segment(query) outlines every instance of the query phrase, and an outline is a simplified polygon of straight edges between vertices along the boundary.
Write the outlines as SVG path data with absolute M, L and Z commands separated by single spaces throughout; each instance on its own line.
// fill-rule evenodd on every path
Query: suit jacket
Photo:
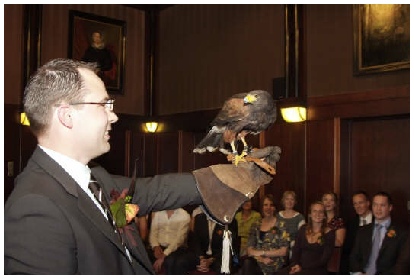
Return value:
M 153 268 L 134 224 L 129 225 L 134 229 L 136 243 L 133 245 L 127 241 L 128 249 L 132 256 L 132 263 L 128 258 L 125 250 L 112 227 L 90 198 L 63 168 L 38 147 L 37 147 L 23 172 L 16 178 L 15 187 L 5 206 L 5 241 L 4 245 L 5 253 L 5 274 L 153 274 Z M 188 204 L 201 204 L 201 199 L 197 190 L 194 177 L 190 174 L 172 174 L 157 176 L 153 178 L 137 179 L 135 193 L 132 202 L 138 204 L 140 208 L 139 214 L 143 215 L 153 210 L 158 210 L 181 207 Z M 103 188 L 107 198 L 112 189 L 121 190 L 128 187 L 131 179 L 119 176 L 112 176 L 100 167 L 92 168 L 93 174 Z
M 340 274 L 350 274 L 349 267 L 349 261 L 350 253 L 351 253 L 357 232 L 359 229 L 359 223 L 360 219 L 359 215 L 355 214 L 352 219 L 348 220 L 346 223 L 346 235 L 343 246 L 342 247 L 342 251 L 340 269 Z
M 378 256 L 376 264 L 377 270 L 377 274 L 395 274 L 395 266 L 398 258 L 407 240 L 408 234 L 405 229 L 392 223 L 391 223 L 384 237 Z M 358 230 L 350 257 L 350 272 L 363 272 L 368 263 L 372 247 L 372 238 L 374 227 L 374 222 L 370 224 L 362 227 Z

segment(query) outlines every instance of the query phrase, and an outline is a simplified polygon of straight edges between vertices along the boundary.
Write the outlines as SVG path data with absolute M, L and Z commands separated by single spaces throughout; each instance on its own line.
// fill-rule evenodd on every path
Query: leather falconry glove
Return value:
M 249 160 L 246 162 L 241 162 L 236 166 L 232 164 L 219 164 L 195 170 L 193 173 L 197 182 L 198 189 L 203 200 L 202 208 L 209 218 L 223 225 L 231 223 L 236 212 L 243 202 L 253 197 L 261 185 L 268 184 L 274 178 L 269 172 L 269 168 L 263 167 L 263 164 Z M 258 158 L 260 161 L 265 162 L 264 166 L 271 166 L 274 170 L 280 158 L 281 149 L 277 146 L 268 146 L 261 149 L 254 149 L 248 156 L 252 158 Z

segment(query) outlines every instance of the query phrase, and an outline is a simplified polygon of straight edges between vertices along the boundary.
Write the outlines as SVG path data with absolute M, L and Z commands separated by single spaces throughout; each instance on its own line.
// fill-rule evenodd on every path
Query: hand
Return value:
M 157 259 L 165 257 L 165 256 L 161 247 L 159 246 L 155 246 L 153 249 L 154 257 Z
M 267 265 L 268 265 L 274 262 L 274 260 L 272 258 L 268 257 L 261 257 L 261 262 Z
M 158 273 L 162 270 L 162 267 L 164 260 L 165 257 L 162 257 L 158 259 L 154 262 L 153 266 L 154 270 Z
M 293 274 L 301 271 L 302 269 L 300 265 L 295 265 L 291 267 L 289 274 Z
M 210 270 L 209 268 L 213 261 L 213 258 L 209 258 L 205 259 L 204 257 L 200 257 L 200 264 L 196 266 L 197 270 L 201 272 L 208 272 Z

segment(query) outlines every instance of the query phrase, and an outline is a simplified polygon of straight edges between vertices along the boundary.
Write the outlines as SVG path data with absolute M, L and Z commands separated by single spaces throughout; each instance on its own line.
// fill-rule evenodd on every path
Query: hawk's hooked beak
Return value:
M 244 97 L 243 102 L 244 100 L 244 104 L 251 104 L 257 100 L 257 96 L 256 95 L 248 94 Z

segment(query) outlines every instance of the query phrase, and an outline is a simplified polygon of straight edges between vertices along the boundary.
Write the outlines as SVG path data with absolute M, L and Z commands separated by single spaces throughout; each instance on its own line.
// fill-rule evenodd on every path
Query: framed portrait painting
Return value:
M 354 30 L 354 74 L 358 75 L 408 69 L 410 65 L 410 4 L 359 4 L 353 6 Z
M 123 21 L 87 13 L 71 10 L 69 13 L 69 57 L 73 59 L 89 62 L 96 62 L 99 69 L 98 74 L 103 81 L 109 94 L 123 94 L 123 86 L 125 62 L 125 22 Z

